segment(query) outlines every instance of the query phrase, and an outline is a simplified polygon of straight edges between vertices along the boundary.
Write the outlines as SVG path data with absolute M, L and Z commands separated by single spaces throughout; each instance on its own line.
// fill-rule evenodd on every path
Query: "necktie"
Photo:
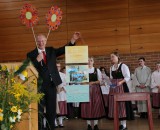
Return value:
M 43 55 L 43 59 L 45 64 L 47 63 L 46 58 L 46 56 L 45 51 L 42 51 Z

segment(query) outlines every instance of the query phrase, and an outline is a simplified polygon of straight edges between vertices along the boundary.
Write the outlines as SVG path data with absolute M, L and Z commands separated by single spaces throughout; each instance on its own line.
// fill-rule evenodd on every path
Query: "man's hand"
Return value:
M 72 37 L 71 39 L 71 43 L 74 44 L 77 40 L 81 38 L 81 36 L 80 32 L 75 32 Z
M 37 59 L 38 63 L 39 62 L 43 60 L 43 53 L 39 53 L 39 54 L 36 59 Z

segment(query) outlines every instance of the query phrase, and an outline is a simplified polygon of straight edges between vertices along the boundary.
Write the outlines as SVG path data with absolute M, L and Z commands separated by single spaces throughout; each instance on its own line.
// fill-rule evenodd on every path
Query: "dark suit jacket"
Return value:
M 51 81 L 52 80 L 55 86 L 57 86 L 62 83 L 61 79 L 59 75 L 59 73 L 56 66 L 56 58 L 61 55 L 65 53 L 65 46 L 73 46 L 73 44 L 69 43 L 64 46 L 56 49 L 52 47 L 47 47 L 45 48 L 46 54 L 47 63 L 46 65 L 42 59 L 42 63 L 37 61 L 36 59 L 38 55 L 38 52 L 37 48 L 27 54 L 27 56 L 32 62 L 34 66 L 38 72 L 40 77 L 41 77 L 43 81 L 42 86 L 50 85 Z

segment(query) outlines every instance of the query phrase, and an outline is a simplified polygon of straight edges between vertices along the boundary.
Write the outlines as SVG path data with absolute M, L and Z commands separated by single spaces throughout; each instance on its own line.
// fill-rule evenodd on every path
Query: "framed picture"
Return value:
M 89 82 L 88 66 L 89 65 L 67 65 L 66 68 L 66 82 L 69 83 L 80 83 Z

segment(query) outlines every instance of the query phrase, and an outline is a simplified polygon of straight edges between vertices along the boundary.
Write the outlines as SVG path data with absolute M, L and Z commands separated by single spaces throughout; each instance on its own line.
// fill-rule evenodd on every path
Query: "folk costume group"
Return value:
M 72 37 L 70 42 L 62 47 L 57 49 L 52 47 L 46 47 L 47 40 L 45 35 L 41 34 L 37 35 L 36 39 L 37 41 L 37 48 L 27 54 L 27 59 L 29 59 L 32 63 L 38 72 L 40 78 L 42 82 L 38 87 L 39 92 L 44 93 L 44 98 L 40 102 L 38 108 L 39 113 L 38 124 L 38 130 L 53 130 L 58 127 L 64 127 L 63 123 L 63 119 L 67 114 L 66 89 L 65 91 L 66 81 L 66 75 L 60 71 L 61 64 L 56 62 L 56 58 L 61 55 L 65 53 L 65 46 L 74 46 L 76 41 L 81 37 L 79 32 L 75 32 Z M 127 93 L 131 92 L 126 82 L 130 81 L 130 73 L 129 69 L 127 65 L 121 62 L 118 52 L 113 52 L 110 56 L 112 64 L 110 68 L 110 74 L 108 75 L 103 67 L 99 69 L 94 67 L 94 58 L 89 56 L 88 62 L 89 84 L 89 102 L 80 103 L 80 112 L 81 118 L 86 120 L 87 124 L 87 130 L 99 130 L 98 124 L 98 120 L 105 117 L 113 119 L 114 108 L 113 103 L 113 95 L 116 93 Z M 151 82 L 151 87 L 153 94 L 153 107 L 160 108 L 160 104 L 159 100 L 160 94 L 160 80 L 158 79 L 160 76 L 160 63 L 156 64 L 157 68 L 158 69 L 151 74 L 151 70 L 143 64 L 145 63 L 145 58 L 140 58 L 139 63 L 140 67 L 136 68 L 134 75 L 134 80 L 135 92 L 148 92 L 150 84 Z M 119 130 L 127 130 L 127 120 L 133 120 L 134 116 L 131 101 L 125 102 L 119 102 L 119 117 L 120 123 Z M 144 102 L 138 102 L 138 112 L 140 112 L 142 117 L 146 115 L 147 112 L 146 107 Z

